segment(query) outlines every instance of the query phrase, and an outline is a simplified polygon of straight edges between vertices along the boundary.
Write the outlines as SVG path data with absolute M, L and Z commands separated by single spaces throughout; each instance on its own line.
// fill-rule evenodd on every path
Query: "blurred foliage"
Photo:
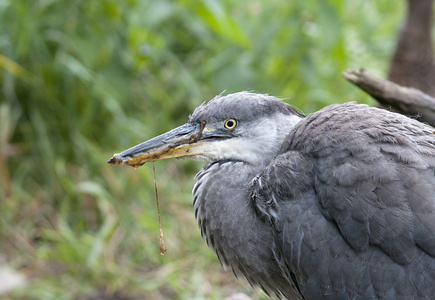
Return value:
M 1 0 L 0 9 L 0 259 L 29 277 L 28 287 L 8 294 L 9 299 L 91 299 L 103 294 L 143 299 L 219 299 L 241 290 L 257 299 L 263 297 L 245 284 L 237 283 L 230 273 L 223 273 L 217 260 L 201 239 L 193 214 L 190 191 L 195 172 L 201 167 L 201 163 L 172 161 L 157 163 L 157 177 L 168 255 L 161 257 L 158 248 L 158 227 L 151 167 L 146 166 L 137 171 L 130 168 L 106 166 L 105 162 L 112 154 L 183 123 L 194 107 L 222 92 L 230 93 L 242 90 L 278 95 L 307 114 L 331 103 L 350 101 L 371 102 L 367 97 L 345 82 L 341 75 L 345 69 L 364 67 L 381 76 L 386 73 L 405 3 L 389 0 L 324 1 L 244 0 L 222 0 L 179 1 L 161 0 L 94 1 L 80 0 Z

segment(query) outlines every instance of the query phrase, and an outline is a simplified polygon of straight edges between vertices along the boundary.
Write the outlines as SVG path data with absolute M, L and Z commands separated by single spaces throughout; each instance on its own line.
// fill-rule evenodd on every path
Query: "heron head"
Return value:
M 289 132 L 303 116 L 292 107 L 270 96 L 244 92 L 222 96 L 218 96 L 207 103 L 196 108 L 187 123 L 168 132 L 114 155 L 106 163 L 111 164 L 123 164 L 138 167 L 147 162 L 171 158 L 189 158 L 207 161 L 237 160 L 256 165 L 267 163 L 277 155 L 285 138 Z

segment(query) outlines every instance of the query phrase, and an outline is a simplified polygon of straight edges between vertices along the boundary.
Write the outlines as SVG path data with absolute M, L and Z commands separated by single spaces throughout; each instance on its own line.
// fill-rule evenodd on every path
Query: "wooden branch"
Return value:
M 343 76 L 349 81 L 363 90 L 377 100 L 381 105 L 392 108 L 398 112 L 413 117 L 417 117 L 419 121 L 427 123 L 435 127 L 435 99 L 417 89 L 413 88 L 404 87 L 390 81 L 376 77 L 372 74 L 364 69 L 358 70 L 348 70 L 343 73 Z

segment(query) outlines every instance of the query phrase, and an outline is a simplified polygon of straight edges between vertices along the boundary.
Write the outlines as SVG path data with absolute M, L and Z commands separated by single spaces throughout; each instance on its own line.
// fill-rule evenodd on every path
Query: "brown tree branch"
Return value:
M 435 99 L 417 89 L 413 88 L 404 87 L 390 81 L 376 77 L 372 74 L 364 69 L 358 70 L 348 70 L 343 73 L 343 76 L 349 81 L 363 90 L 377 100 L 381 104 L 387 107 L 391 107 L 398 112 L 413 117 L 418 116 L 418 120 L 429 124 L 435 127 Z

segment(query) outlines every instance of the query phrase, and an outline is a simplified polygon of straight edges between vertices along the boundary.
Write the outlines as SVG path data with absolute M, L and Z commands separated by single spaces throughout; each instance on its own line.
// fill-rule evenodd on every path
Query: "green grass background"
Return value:
M 229 93 L 245 90 L 279 96 L 307 114 L 329 104 L 350 101 L 373 103 L 367 96 L 345 81 L 341 74 L 346 69 L 363 67 L 385 78 L 405 8 L 404 1 L 382 0 L 315 0 L 298 1 L 276 0 L 201 0 L 197 1 L 143 0 L 1 0 L 0 9 L 0 260 L 29 277 L 27 286 L 4 295 L 3 299 L 87 299 L 98 294 L 115 295 L 140 299 L 221 299 L 236 292 L 244 292 L 257 299 L 264 297 L 243 282 L 239 284 L 230 272 L 223 272 L 218 261 L 202 240 L 193 214 L 191 190 L 194 175 L 203 163 L 176 160 L 156 163 L 163 228 L 168 251 L 164 257 L 159 254 L 159 235 L 151 164 L 137 171 L 132 168 L 108 166 L 104 163 L 113 154 L 184 123 L 188 115 L 196 106 L 222 92 Z

